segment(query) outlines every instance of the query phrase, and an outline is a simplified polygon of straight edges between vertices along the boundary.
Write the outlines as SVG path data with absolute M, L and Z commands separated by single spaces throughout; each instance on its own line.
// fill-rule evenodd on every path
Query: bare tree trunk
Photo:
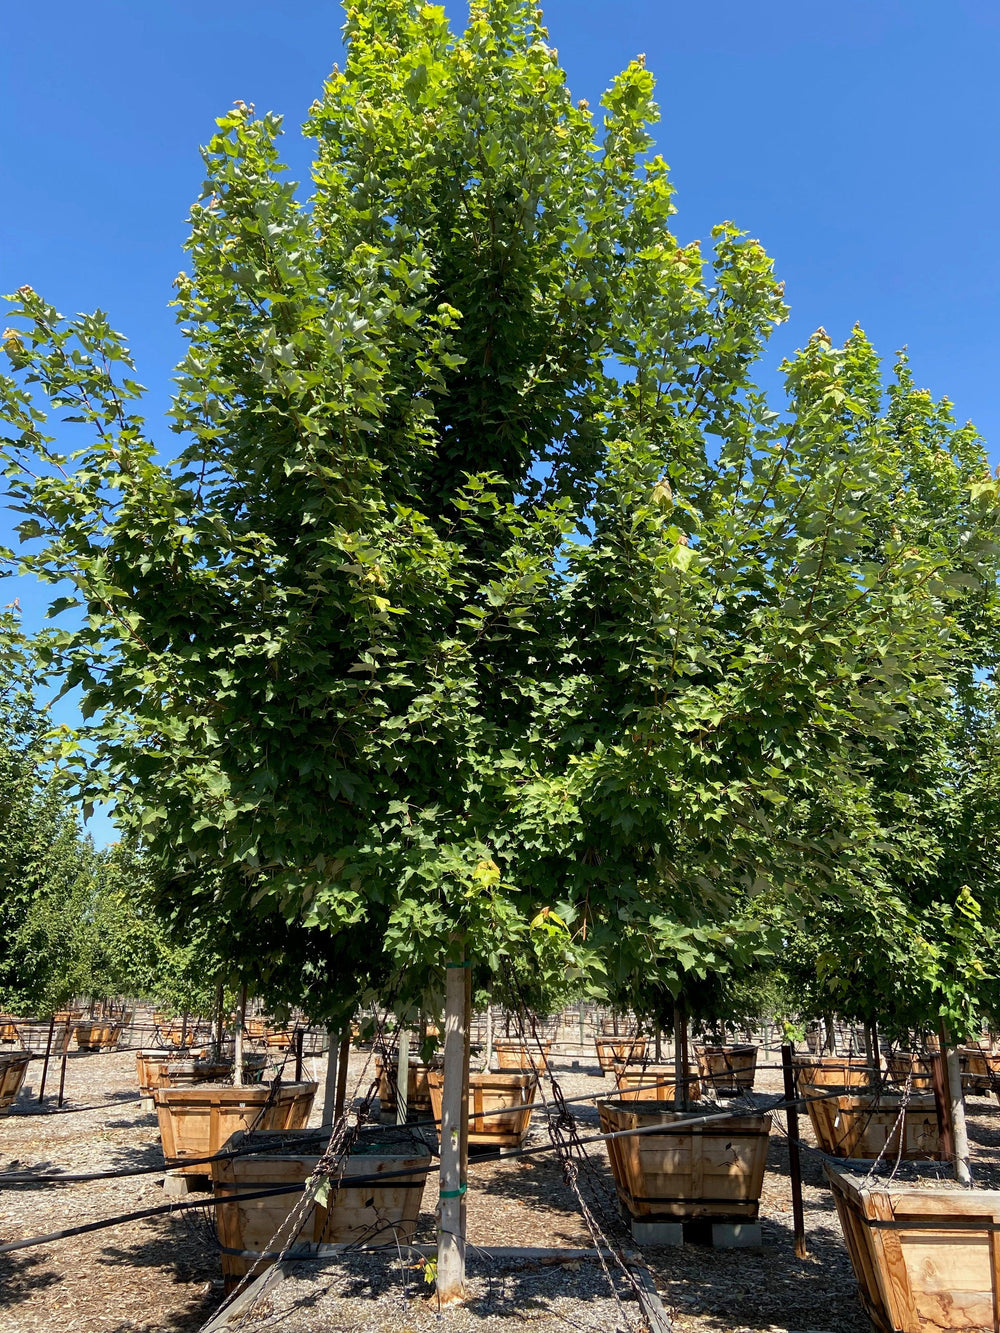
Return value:
M 444 1071 L 440 1141 L 440 1185 L 438 1215 L 438 1253 L 436 1287 L 439 1302 L 444 1305 L 462 1301 L 465 1296 L 466 1222 L 466 1199 L 468 1152 L 469 1042 L 469 1023 L 471 1004 L 471 964 L 465 959 L 463 946 L 459 960 L 446 964 Z
M 492 1062 L 494 1047 L 494 1028 L 492 999 L 487 1003 L 485 1019 L 485 1049 L 483 1067 L 485 1071 L 489 1070 Z
M 350 1026 L 341 1035 L 338 1059 L 336 1094 L 334 1110 L 334 1120 L 339 1121 L 344 1114 L 351 1041 Z
M 833 1014 L 826 1014 L 824 1021 L 826 1030 L 824 1051 L 829 1054 L 835 1054 L 836 1050 L 836 1042 L 835 1019 Z
M 972 1186 L 969 1143 L 961 1078 L 960 1060 L 957 1050 L 952 1044 L 950 1035 L 943 1020 L 940 1021 L 939 1030 L 942 1063 L 947 1101 L 947 1112 L 951 1127 L 954 1173 L 956 1181 L 967 1186 Z
M 247 985 L 242 985 L 239 992 L 239 999 L 236 1018 L 236 1026 L 234 1044 L 234 1059 L 233 1080 L 234 1086 L 240 1087 L 245 1086 L 244 1069 L 244 1034 L 247 998 Z
M 331 1127 L 334 1121 L 334 1110 L 336 1093 L 338 1069 L 338 1056 L 337 1047 L 339 1035 L 336 1029 L 331 1028 L 328 1032 L 329 1048 L 327 1065 L 324 1082 L 324 1091 L 321 1126 L 326 1127 Z

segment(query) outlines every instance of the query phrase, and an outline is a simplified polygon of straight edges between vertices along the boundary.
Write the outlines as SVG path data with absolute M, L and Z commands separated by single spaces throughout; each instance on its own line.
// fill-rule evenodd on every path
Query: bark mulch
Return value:
M 477 1246 L 589 1248 L 594 1242 L 554 1155 L 540 1155 L 472 1166 L 468 1203 L 473 1298 L 440 1318 L 419 1264 L 360 1255 L 324 1268 L 304 1265 L 271 1292 L 246 1327 L 257 1330 L 422 1333 L 432 1327 L 456 1333 L 497 1333 L 527 1321 L 539 1333 L 561 1329 L 638 1330 L 638 1305 L 612 1295 L 599 1263 L 592 1259 L 552 1263 L 486 1260 Z M 210 1211 L 192 1208 L 0 1257 L 0 1333 L 195 1333 L 221 1303 L 223 1291 Z M 641 1252 L 677 1333 L 869 1333 L 818 1156 L 803 1154 L 808 1258 L 799 1262 L 793 1253 L 787 1146 L 776 1126 L 772 1134 L 762 1205 L 763 1250 L 723 1250 L 691 1244 L 677 1249 L 647 1249 Z M 141 1111 L 136 1091 L 133 1053 L 71 1055 L 63 1111 L 41 1113 L 28 1089 L 10 1115 L 0 1118 L 0 1171 L 14 1167 L 79 1171 L 162 1164 L 155 1115 Z M 4 1188 L 0 1194 L 0 1241 L 11 1241 L 166 1202 L 160 1173 L 38 1189 Z M 1000 1183 L 1000 1110 L 991 1098 L 969 1100 L 970 1123 L 983 1184 Z M 599 1145 L 589 1150 L 593 1168 L 582 1175 L 582 1189 L 602 1229 L 623 1238 L 605 1151 Z M 565 1095 L 613 1094 L 613 1081 L 585 1058 L 575 1070 L 559 1058 L 555 1065 Z M 425 1193 L 419 1240 L 433 1243 L 437 1185 L 432 1175 Z M 586 1103 L 576 1108 L 582 1134 L 597 1130 L 596 1110 Z M 352 1085 L 368 1086 L 371 1070 L 356 1053 L 351 1064 Z M 780 1073 L 763 1071 L 757 1085 L 766 1092 L 780 1090 Z M 532 1143 L 548 1142 L 541 1116 L 536 1115 Z M 324 1061 L 306 1067 L 322 1084 Z M 36 1091 L 39 1065 L 34 1063 L 28 1076 Z

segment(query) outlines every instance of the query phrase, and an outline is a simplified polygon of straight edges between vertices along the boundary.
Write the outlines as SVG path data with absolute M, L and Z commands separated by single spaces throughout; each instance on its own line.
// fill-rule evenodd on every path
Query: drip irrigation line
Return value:
M 65 1106 L 58 1108 L 44 1108 L 39 1110 L 25 1111 L 15 1110 L 11 1116 L 12 1120 L 81 1113 L 94 1110 L 123 1108 L 142 1100 L 140 1096 L 134 1096 L 111 1102 L 98 1104 L 79 1106 Z
M 0 1255 L 128 1223 L 192 1208 L 215 1206 L 216 1201 L 214 1197 L 198 1200 L 173 1202 L 65 1229 L 42 1236 L 29 1238 L 0 1245 Z M 301 1190 L 301 1185 L 288 1187 L 274 1188 L 241 1196 L 233 1196 L 234 1201 L 238 1198 L 248 1200 Z
M 232 1194 L 191 1201 L 179 1201 L 112 1217 L 45 1235 L 0 1245 L 0 1254 L 31 1247 L 147 1218 L 187 1209 L 213 1207 L 220 1203 L 241 1202 L 304 1191 L 304 1181 L 244 1194 Z M 657 1133 L 682 1133 L 692 1125 L 731 1117 L 734 1113 L 728 1109 L 688 1118 L 671 1126 L 659 1124 L 577 1138 L 574 1146 Z M 428 1176 L 439 1173 L 440 1163 L 430 1162 L 425 1166 L 403 1168 L 399 1170 L 349 1178 L 349 1187 L 424 1174 Z M 549 1143 L 502 1154 L 485 1154 L 470 1159 L 470 1166 L 490 1164 L 557 1150 L 559 1145 Z M 755 1113 L 764 1114 L 782 1107 L 777 1105 Z
M 150 1166 L 123 1168 L 102 1172 L 78 1173 L 73 1174 L 56 1172 L 34 1173 L 29 1171 L 0 1173 L 0 1186 L 11 1186 L 38 1182 L 48 1184 L 71 1184 L 132 1177 L 160 1173 L 174 1168 L 161 1163 Z M 272 1151 L 275 1146 L 273 1142 L 265 1145 L 249 1145 L 243 1148 L 220 1152 L 204 1157 L 183 1159 L 183 1166 L 209 1165 L 214 1161 L 223 1161 Z M 297 1142 L 304 1145 L 314 1142 L 327 1142 L 329 1135 L 323 1126 Z
M 761 1115 L 794 1107 L 805 1108 L 810 1101 L 827 1100 L 844 1095 L 840 1088 L 829 1092 L 751 1107 L 741 1112 L 735 1105 L 695 1117 L 688 1117 L 671 1125 L 650 1126 L 635 1130 L 618 1131 L 613 1135 L 596 1135 L 581 1139 L 581 1143 L 600 1142 L 610 1137 L 629 1136 L 652 1132 L 683 1133 L 688 1126 L 740 1114 Z M 153 1166 L 122 1168 L 106 1172 L 78 1173 L 33 1173 L 29 1171 L 0 1173 L 0 1186 L 44 1184 L 49 1185 L 81 1183 L 156 1174 L 172 1168 L 160 1163 Z M 202 1158 L 184 1158 L 184 1166 L 207 1165 L 214 1161 L 261 1154 L 272 1150 L 276 1146 L 272 1143 L 219 1152 Z M 507 1160 L 519 1155 L 551 1150 L 551 1145 L 541 1145 L 536 1147 L 493 1153 L 476 1154 L 473 1160 L 478 1163 Z M 481 1118 L 523 1109 L 545 1109 L 534 1103 L 525 1103 L 520 1106 L 481 1112 Z M 437 1124 L 432 1120 L 385 1128 L 403 1129 L 411 1133 Z M 322 1141 L 329 1138 L 323 1126 L 299 1142 Z M 567 1105 L 603 1097 L 600 1092 L 563 1101 Z M 862 1095 L 877 1094 L 879 1089 L 858 1087 L 857 1092 Z M 664 1101 L 663 1110 L 670 1110 L 670 1104 Z M 612 1094 L 608 1100 L 617 1100 Z

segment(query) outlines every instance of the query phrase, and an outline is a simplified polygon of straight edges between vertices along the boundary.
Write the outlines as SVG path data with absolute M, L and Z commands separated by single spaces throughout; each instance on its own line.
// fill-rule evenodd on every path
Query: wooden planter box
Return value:
M 164 1085 L 164 1079 L 169 1077 L 169 1066 L 185 1059 L 179 1056 L 176 1048 L 161 1048 L 143 1049 L 136 1051 L 136 1062 L 137 1080 L 142 1098 L 152 1098 L 154 1091 L 159 1087 Z M 191 1053 L 186 1060 L 188 1064 L 195 1059 L 195 1054 Z
M 711 1219 L 718 1221 L 753 1221 L 757 1218 L 766 1162 L 771 1116 L 765 1114 L 736 1116 L 692 1126 L 682 1133 L 656 1133 L 606 1141 L 619 1199 L 632 1218 L 648 1220 Z M 608 1133 L 660 1124 L 667 1128 L 688 1119 L 691 1113 L 674 1112 L 655 1102 L 625 1102 L 619 1101 L 598 1102 L 601 1130 Z
M 82 1051 L 112 1050 L 117 1047 L 123 1032 L 123 1026 L 120 1022 L 109 1020 L 89 1020 L 75 1023 L 74 1034 L 77 1046 Z
M 430 1118 L 432 1111 L 431 1097 L 427 1079 L 428 1067 L 415 1060 L 408 1063 L 407 1088 L 407 1116 L 419 1119 Z M 380 1055 L 376 1055 L 375 1062 L 379 1085 L 378 1092 L 381 1114 L 395 1118 L 397 1109 L 396 1100 L 397 1071 L 394 1060 L 387 1061 Z
M 57 1019 L 51 1030 L 51 1044 L 49 1046 L 50 1020 L 29 1019 L 13 1019 L 22 1046 L 33 1053 L 44 1055 L 48 1046 L 50 1057 L 61 1056 L 68 1050 L 73 1030 L 71 1023 Z
M 174 1059 L 159 1066 L 157 1088 L 189 1087 L 202 1083 L 221 1083 L 231 1079 L 233 1071 L 233 1063 L 226 1061 L 196 1060 Z
M 532 1073 L 469 1073 L 469 1104 L 468 1139 L 470 1147 L 502 1149 L 522 1147 L 528 1136 L 532 1106 L 538 1084 L 537 1075 Z M 427 1077 L 435 1122 L 440 1130 L 442 1112 L 443 1070 L 429 1069 Z
M 182 1024 L 177 1023 L 161 1029 L 160 1035 L 166 1045 L 178 1048 L 189 1048 L 202 1043 L 203 1039 L 197 1031 L 195 1025 L 191 1025 L 185 1030 Z
M 963 1091 L 968 1094 L 987 1096 L 996 1091 L 1000 1097 L 1000 1054 L 984 1050 L 976 1046 L 958 1048 L 960 1062 Z
M 623 1062 L 644 1060 L 647 1046 L 647 1039 L 643 1037 L 594 1037 L 595 1047 L 600 1067 L 604 1073 L 612 1072 L 616 1061 Z
M 904 1085 L 909 1077 L 911 1089 L 921 1091 L 931 1091 L 933 1087 L 932 1067 L 933 1053 L 924 1053 L 912 1051 L 890 1051 L 886 1057 L 887 1068 L 894 1082 Z
M 7 1112 L 18 1098 L 32 1057 L 30 1052 L 11 1052 L 0 1054 L 0 1114 Z
M 322 1029 L 314 1029 L 310 1028 L 303 1031 L 302 1047 L 303 1055 L 319 1057 L 328 1052 L 330 1048 L 330 1037 L 328 1032 Z
M 819 1146 L 825 1152 L 835 1157 L 872 1160 L 883 1154 L 890 1162 L 900 1156 L 900 1111 L 902 1099 L 899 1093 L 888 1093 L 881 1096 L 847 1094 L 823 1098 L 808 1087 L 803 1090 L 808 1099 L 808 1111 Z M 902 1119 L 903 1143 L 901 1156 L 903 1160 L 941 1160 L 939 1133 L 934 1098 L 924 1095 L 910 1097 Z
M 189 1174 L 209 1175 L 211 1166 L 205 1164 L 185 1166 L 185 1159 L 208 1157 L 218 1152 L 226 1141 L 237 1131 L 279 1131 L 305 1128 L 318 1085 L 314 1083 L 288 1083 L 273 1090 L 267 1085 L 238 1088 L 228 1085 L 197 1085 L 187 1088 L 156 1088 L 154 1097 L 165 1161 L 168 1167 L 176 1167 Z
M 7 1014 L 0 1016 L 0 1043 L 21 1045 L 21 1043 L 16 1024 L 16 1020 Z
M 218 1061 L 207 1058 L 186 1058 L 174 1050 L 161 1055 L 159 1062 L 149 1061 L 148 1077 L 152 1079 L 148 1096 L 152 1098 L 153 1090 L 158 1087 L 184 1087 L 204 1083 L 221 1083 L 231 1081 L 233 1073 L 233 1061 L 225 1059 Z M 266 1061 L 266 1055 L 249 1053 L 243 1059 L 243 1084 L 261 1084 Z
M 499 1069 L 506 1072 L 544 1070 L 552 1045 L 551 1040 L 540 1043 L 494 1042 L 494 1049 Z
M 706 1089 L 718 1097 L 734 1097 L 753 1089 L 759 1047 L 751 1045 L 711 1046 L 705 1045 L 695 1047 L 700 1079 Z
M 614 1066 L 614 1071 L 619 1099 L 625 1101 L 649 1101 L 674 1102 L 675 1098 L 674 1065 L 650 1065 L 643 1067 L 619 1063 Z M 689 1101 L 698 1101 L 701 1095 L 700 1085 L 693 1069 L 689 1065 L 687 1086 L 681 1093 Z
M 295 1238 L 282 1231 L 278 1249 L 289 1243 L 291 1257 L 315 1244 L 396 1245 L 414 1241 L 430 1158 L 429 1148 L 407 1136 L 384 1131 L 363 1137 L 360 1150 L 343 1164 L 340 1188 L 331 1189 L 325 1204 L 312 1206 Z M 218 1240 L 222 1248 L 221 1261 L 228 1288 L 255 1265 L 254 1257 L 225 1251 L 249 1251 L 267 1254 L 277 1232 L 298 1202 L 300 1191 L 236 1203 L 225 1203 L 228 1194 L 256 1192 L 288 1184 L 302 1187 L 318 1165 L 328 1134 L 298 1129 L 275 1136 L 274 1150 L 212 1162 Z M 352 1186 L 351 1177 L 368 1177 L 393 1172 L 393 1178 L 381 1184 L 370 1181 Z M 226 1150 L 240 1149 L 248 1137 L 239 1131 L 224 1146 Z M 271 1264 L 274 1258 L 265 1257 L 256 1266 L 257 1273 Z M 414 1175 L 394 1175 L 414 1167 Z M 253 1143 L 259 1147 L 260 1135 L 253 1135 Z
M 929 1188 L 914 1184 L 861 1179 L 830 1163 L 826 1168 L 865 1311 L 881 1333 L 932 1333 L 936 1330 L 970 1330 L 996 1329 L 1000 1307 L 1000 1191 Z
M 813 1085 L 827 1088 L 834 1087 L 868 1087 L 877 1081 L 877 1075 L 863 1057 L 852 1057 L 793 1055 L 792 1060 L 797 1087 L 801 1095 L 806 1086 Z

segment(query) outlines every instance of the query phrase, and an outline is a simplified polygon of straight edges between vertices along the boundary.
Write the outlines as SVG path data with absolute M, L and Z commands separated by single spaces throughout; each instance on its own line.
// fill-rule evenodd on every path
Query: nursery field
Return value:
M 539 1153 L 486 1164 L 471 1163 L 468 1205 L 470 1300 L 440 1316 L 420 1262 L 352 1253 L 334 1262 L 299 1264 L 233 1326 L 310 1333 L 323 1329 L 370 1330 L 450 1328 L 491 1333 L 527 1322 L 541 1333 L 550 1329 L 639 1330 L 645 1322 L 632 1290 L 618 1278 L 613 1292 L 593 1247 L 593 1240 L 554 1154 Z M 670 1326 L 681 1333 L 866 1333 L 871 1328 L 857 1300 L 854 1277 L 817 1153 L 802 1154 L 808 1258 L 794 1257 L 787 1143 L 775 1123 L 761 1200 L 762 1248 L 740 1250 L 690 1244 L 675 1248 L 636 1247 L 621 1227 L 604 1143 L 588 1148 L 594 1170 L 581 1172 L 580 1188 L 600 1227 L 619 1240 L 651 1278 Z M 207 1323 L 225 1295 L 210 1209 L 185 1206 L 205 1196 L 194 1194 L 163 1214 L 0 1257 L 0 1333 L 153 1333 L 193 1333 Z M 163 1162 L 155 1114 L 141 1110 L 136 1089 L 134 1052 L 70 1055 L 63 1110 L 36 1106 L 36 1064 L 17 1104 L 0 1123 L 0 1168 L 90 1172 L 156 1166 Z M 9 1242 L 167 1203 L 162 1170 L 149 1174 L 44 1188 L 6 1188 L 0 1196 L 0 1241 Z M 970 1097 L 969 1114 L 977 1181 L 1000 1185 L 1000 1111 L 993 1098 Z M 553 1058 L 554 1070 L 566 1098 L 613 1094 L 614 1081 L 591 1056 Z M 437 1185 L 432 1173 L 425 1189 L 417 1242 L 433 1245 Z M 356 1093 L 371 1086 L 371 1053 L 357 1050 L 351 1055 L 348 1087 Z M 761 1069 L 753 1096 L 772 1100 L 781 1090 L 780 1071 Z M 544 1080 L 527 1146 L 547 1144 L 542 1103 L 549 1090 Z M 598 1132 L 596 1106 L 585 1100 L 574 1106 L 581 1135 Z M 303 1075 L 322 1084 L 326 1060 L 306 1058 Z M 554 1252 L 546 1255 L 502 1254 L 531 1247 Z M 808 1120 L 803 1117 L 803 1137 L 812 1140 Z M 321 1121 L 317 1104 L 309 1124 Z

